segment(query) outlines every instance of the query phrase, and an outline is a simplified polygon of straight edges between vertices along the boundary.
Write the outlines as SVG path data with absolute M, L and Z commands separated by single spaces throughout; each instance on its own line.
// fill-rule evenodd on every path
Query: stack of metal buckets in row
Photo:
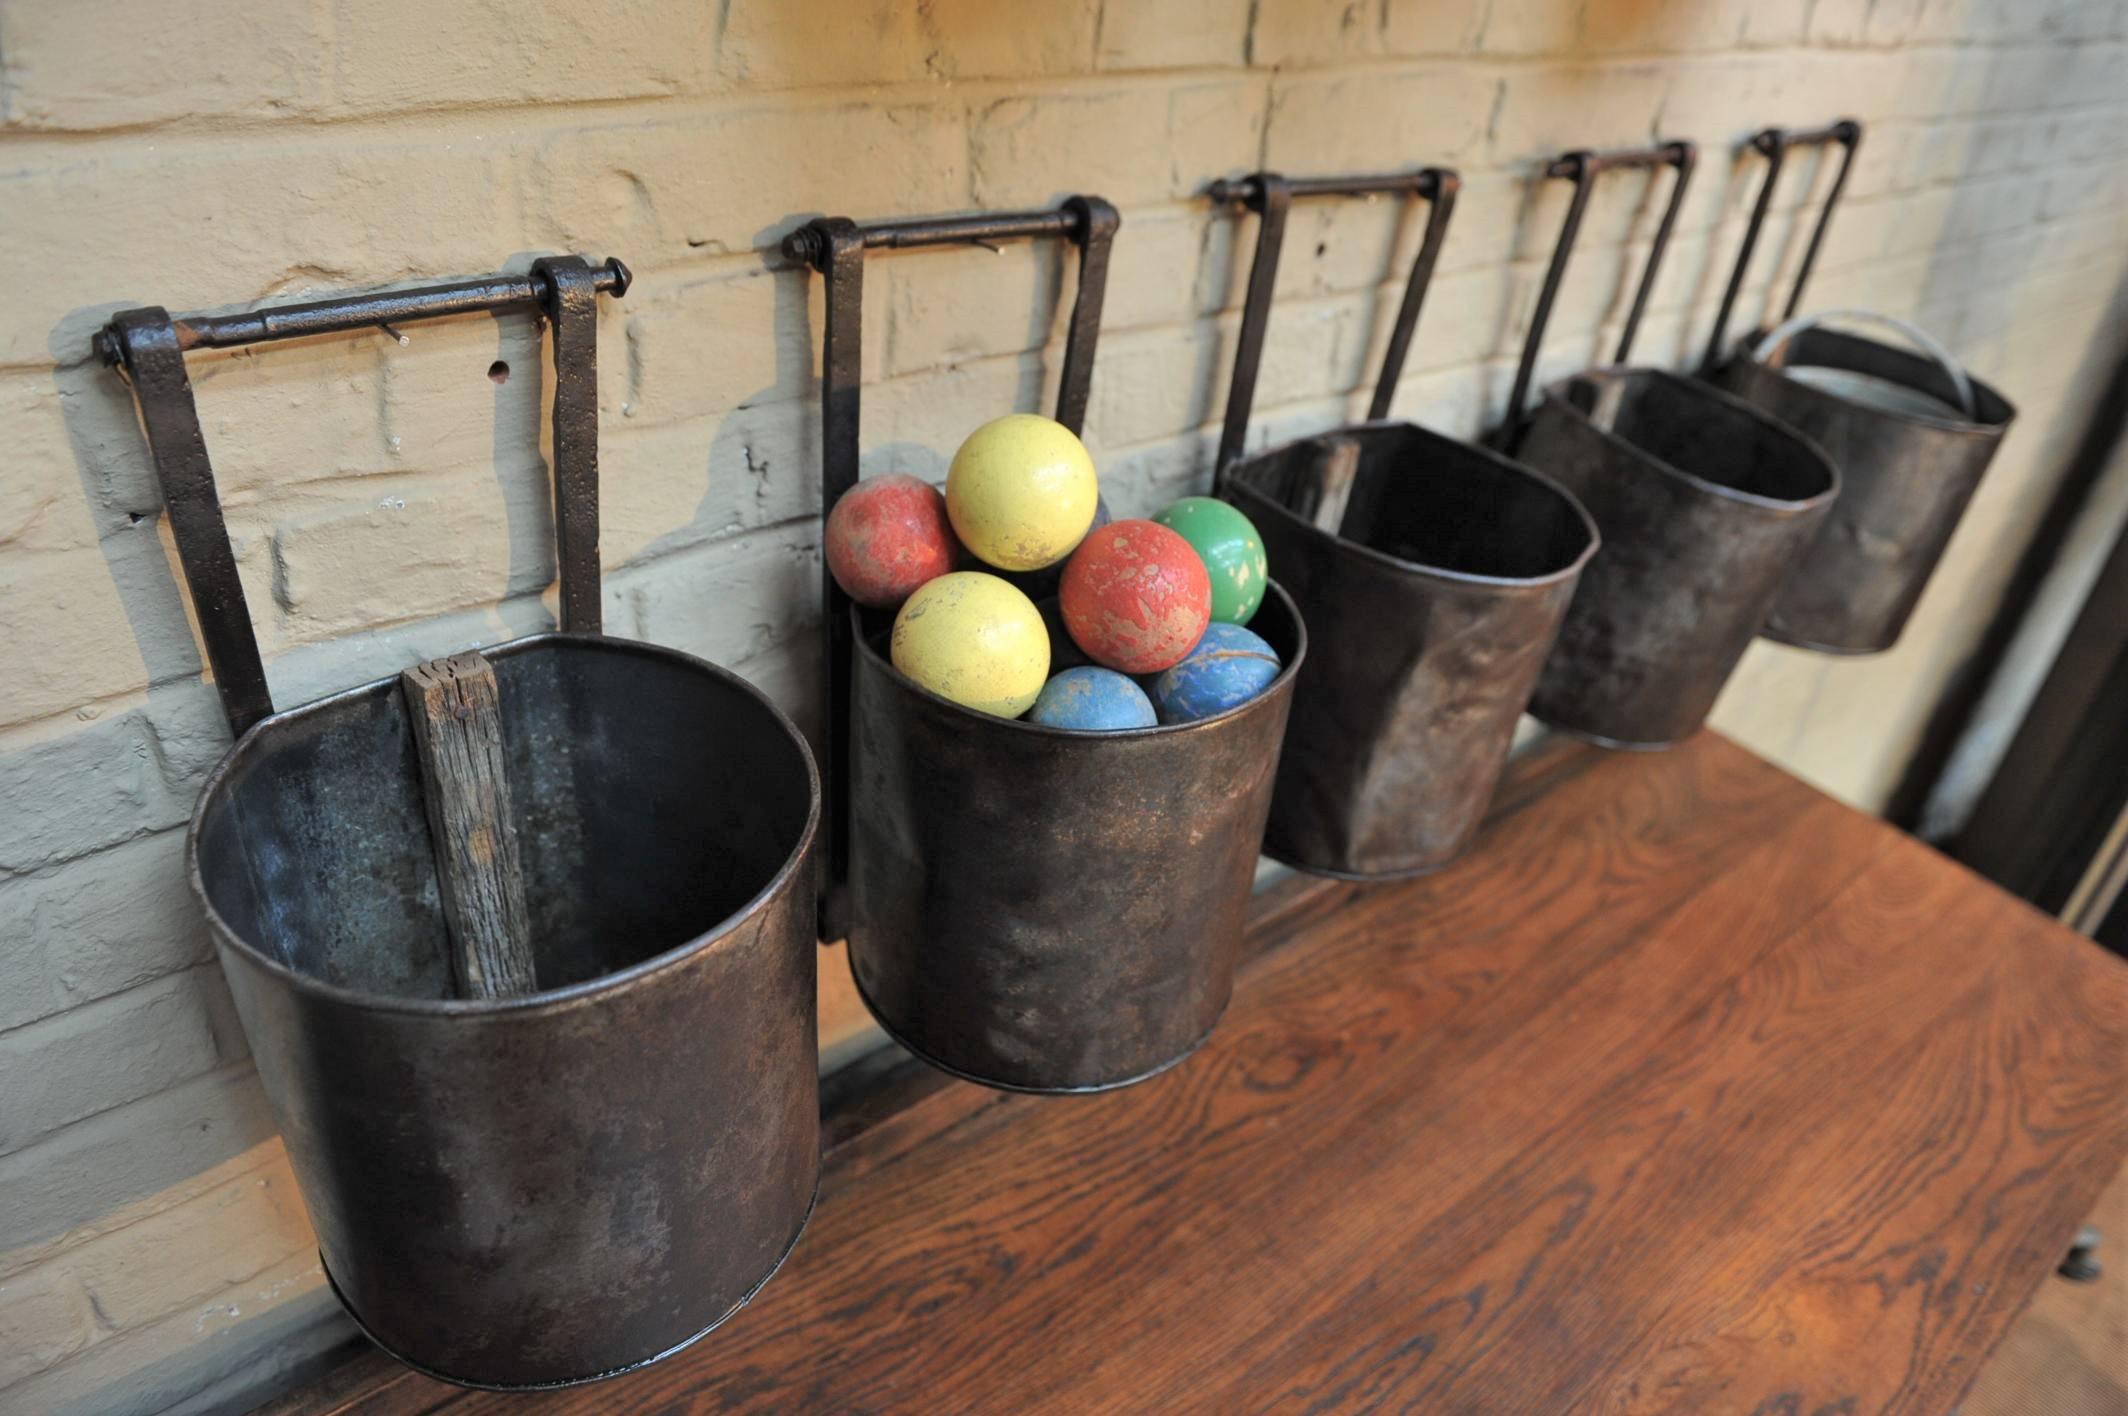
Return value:
M 1215 719 L 1123 733 L 1083 734 L 975 714 L 918 689 L 880 653 L 881 626 L 827 585 L 827 781 L 789 718 L 737 676 L 684 654 L 599 633 L 596 305 L 627 291 L 626 268 L 555 257 L 517 274 L 208 317 L 128 310 L 99 335 L 99 352 L 133 382 L 205 650 L 237 743 L 208 781 L 187 842 L 192 874 L 339 1296 L 375 1341 L 410 1365 L 464 1385 L 531 1388 L 606 1377 L 675 1352 L 743 1305 L 798 1241 L 820 1170 L 814 1032 L 817 864 L 826 865 L 820 938 L 848 937 L 857 985 L 885 1029 L 931 1063 L 987 1085 L 1042 1092 L 1095 1091 L 1140 1081 L 1190 1054 L 1226 1008 L 1259 851 L 1314 873 L 1368 880 L 1438 869 L 1471 841 L 1524 713 L 1611 745 L 1658 748 L 1694 732 L 1754 634 L 1839 653 L 1879 651 L 1894 641 L 2010 418 L 2009 405 L 1916 335 L 1919 354 L 1797 319 L 1747 341 L 1705 381 L 1625 364 L 1693 165 L 1684 143 L 1627 153 L 1569 153 L 1548 171 L 1575 184 L 1496 448 L 1385 419 L 1455 203 L 1454 173 L 1296 180 L 1265 173 L 1214 190 L 1260 215 L 1219 464 L 1219 489 L 1256 522 L 1278 577 L 1254 623 L 1285 667 L 1266 692 Z M 562 630 L 452 657 L 290 711 L 274 711 L 184 363 L 185 352 L 507 309 L 537 311 L 552 327 L 554 480 Z M 1290 201 L 1379 192 L 1427 197 L 1431 211 L 1367 421 L 1241 458 Z M 889 223 L 811 222 L 785 248 L 824 275 L 823 513 L 857 481 L 865 251 L 1061 237 L 1081 253 L 1057 417 L 1076 431 L 1085 413 L 1116 211 L 1086 196 L 1051 211 Z M 1544 329 L 1596 177 L 1623 168 L 1672 169 L 1672 190 L 1613 365 L 1557 382 L 1522 416 Z M 1860 134 L 1847 125 L 1759 137 L 1769 170 L 1713 338 L 1717 351 L 1787 151 L 1837 142 L 1846 156 L 1794 286 L 1799 295 Z

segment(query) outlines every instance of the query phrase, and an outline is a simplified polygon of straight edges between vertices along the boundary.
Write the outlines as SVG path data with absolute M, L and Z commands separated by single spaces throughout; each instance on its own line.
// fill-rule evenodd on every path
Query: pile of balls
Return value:
M 1232 709 L 1263 691 L 1279 675 L 1280 659 L 1270 644 L 1244 627 L 1261 604 L 1269 578 L 1263 541 L 1243 513 L 1211 497 L 1184 497 L 1150 520 L 1110 520 L 1091 457 L 1074 433 L 1049 418 L 1016 413 L 985 424 L 966 438 L 950 465 L 944 494 L 913 476 L 894 474 L 865 479 L 838 500 L 827 521 L 825 550 L 830 571 L 850 598 L 872 609 L 898 609 L 889 643 L 894 668 L 933 693 L 980 712 L 1074 730 L 1114 731 L 1196 721 Z M 957 569 L 970 558 L 984 569 Z M 1035 602 L 1055 595 L 1047 612 Z

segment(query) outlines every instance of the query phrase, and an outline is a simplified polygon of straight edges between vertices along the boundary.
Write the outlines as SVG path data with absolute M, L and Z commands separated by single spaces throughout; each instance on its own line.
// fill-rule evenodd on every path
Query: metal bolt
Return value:
M 606 267 L 613 277 L 614 285 L 610 293 L 612 297 L 617 299 L 625 296 L 633 281 L 633 275 L 629 268 L 617 257 L 611 257 L 606 263 Z
M 808 266 L 815 265 L 823 254 L 821 234 L 808 224 L 788 233 L 781 243 L 781 251 L 787 259 Z
M 2085 1226 L 2078 1233 L 2065 1257 L 2057 1268 L 2058 1275 L 2073 1282 L 2087 1283 L 2096 1281 L 2104 1272 L 2094 1254 L 2101 1239 L 2100 1231 L 2095 1226 Z

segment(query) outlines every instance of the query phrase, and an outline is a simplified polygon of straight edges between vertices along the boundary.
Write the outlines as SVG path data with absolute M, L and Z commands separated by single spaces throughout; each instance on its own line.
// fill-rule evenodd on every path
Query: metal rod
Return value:
M 1241 457 L 1252 409 L 1290 204 L 1296 197 L 1406 195 L 1429 201 L 1428 219 L 1370 402 L 1369 419 L 1385 418 L 1403 368 L 1459 192 L 1460 178 L 1453 170 L 1431 167 L 1410 172 L 1292 179 L 1270 172 L 1212 182 L 1206 195 L 1217 204 L 1242 204 L 1259 213 L 1257 242 L 1247 288 L 1215 469 L 1215 480 L 1223 480 L 1228 468 Z
M 1710 333 L 1702 363 L 1702 371 L 1712 370 L 1719 362 L 1726 333 L 1771 208 L 1774 191 L 1790 149 L 1839 143 L 1845 150 L 1785 305 L 1784 319 L 1794 316 L 1823 244 L 1833 214 L 1843 194 L 1863 132 L 1858 120 L 1845 119 L 1814 129 L 1792 130 L 1770 127 L 1754 135 L 1746 146 L 1767 158 L 1766 170 Z
M 1696 162 L 1697 148 L 1688 141 L 1670 141 L 1650 148 L 1603 152 L 1575 150 L 1552 160 L 1543 171 L 1546 178 L 1571 180 L 1573 191 L 1522 350 L 1503 422 L 1495 438 L 1496 445 L 1511 454 L 1519 443 L 1528 393 L 1544 336 L 1596 181 L 1604 171 L 1669 166 L 1676 171 L 1669 202 L 1650 248 L 1648 260 L 1622 335 L 1618 358 L 1621 362 L 1629 351 L 1647 303 Z
M 1121 220 L 1114 206 L 1097 196 L 1074 196 L 1056 210 L 860 224 L 841 217 L 819 218 L 788 234 L 780 246 L 786 256 L 819 270 L 826 286 L 821 379 L 822 517 L 859 481 L 862 366 L 862 286 L 865 251 L 877 248 L 900 249 L 987 243 L 996 240 L 1062 235 L 1080 246 L 1078 290 L 1070 318 L 1060 377 L 1056 419 L 1076 434 L 1083 428 L 1104 300 L 1111 244 Z M 826 838 L 818 931 L 823 943 L 843 938 L 848 928 L 850 737 L 852 706 L 850 603 L 827 569 L 824 555 L 822 572 L 828 720 L 821 756 Z
M 383 325 L 525 306 L 543 306 L 550 297 L 550 280 L 536 268 L 532 272 L 341 296 L 220 315 L 194 314 L 173 317 L 179 350 L 238 347 L 264 342 L 363 329 Z M 632 273 L 615 257 L 593 272 L 595 292 L 621 297 L 632 281 Z M 94 351 L 107 365 L 116 367 L 124 357 L 114 329 L 109 324 L 95 336 Z

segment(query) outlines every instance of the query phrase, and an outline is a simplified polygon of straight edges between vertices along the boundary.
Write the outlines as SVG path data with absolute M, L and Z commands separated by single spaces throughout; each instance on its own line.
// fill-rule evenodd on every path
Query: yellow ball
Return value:
M 895 668 L 928 690 L 968 708 L 1006 718 L 1016 718 L 1032 706 L 1047 678 L 1050 659 L 1049 631 L 1034 604 L 1022 591 L 995 576 L 979 572 L 952 572 L 925 583 L 903 604 L 892 627 L 890 657 Z
M 1012 571 L 1031 571 L 1051 566 L 1069 555 L 1091 528 L 1099 493 L 1093 461 L 1078 437 L 1053 419 L 1030 414 L 1011 414 L 982 425 L 964 441 L 951 463 L 946 488 L 947 511 L 957 535 L 970 552 L 989 565 Z

